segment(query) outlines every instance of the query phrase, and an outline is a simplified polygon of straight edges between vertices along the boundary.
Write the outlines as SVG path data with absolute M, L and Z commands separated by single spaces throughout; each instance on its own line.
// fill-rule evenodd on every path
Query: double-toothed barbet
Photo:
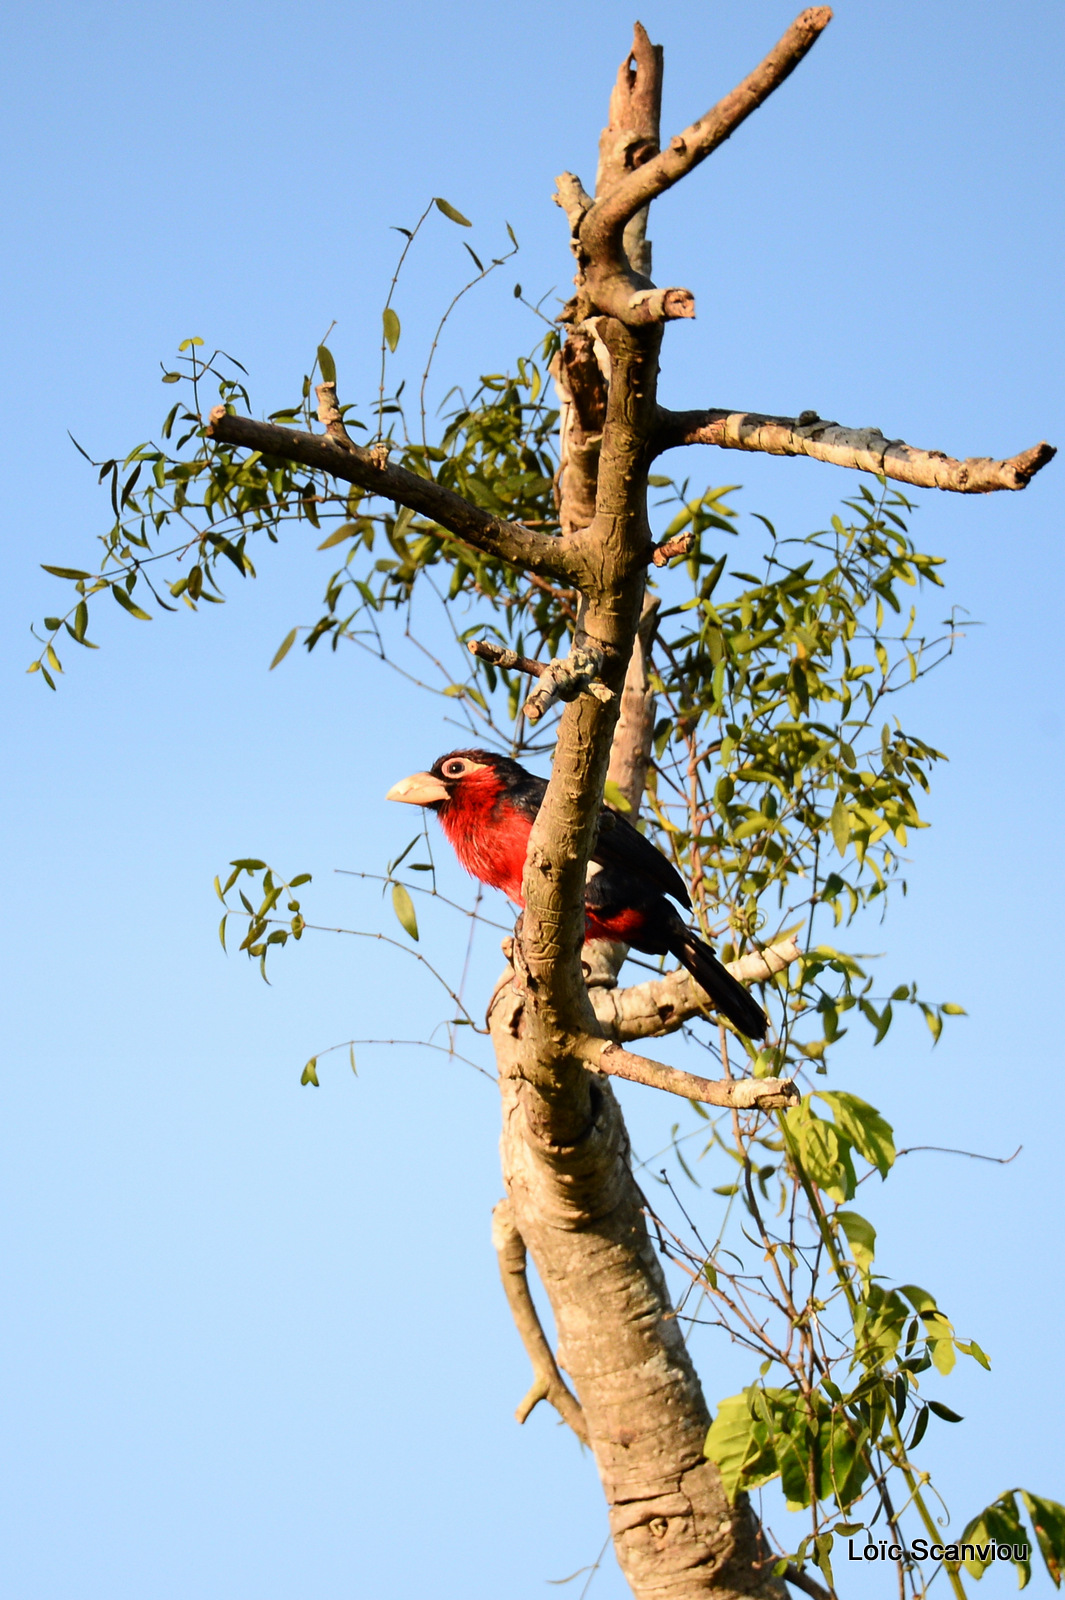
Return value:
M 623 942 L 648 955 L 671 954 L 695 979 L 719 1011 L 746 1037 L 764 1038 L 769 1019 L 746 989 L 723 967 L 709 946 L 686 925 L 668 896 L 690 911 L 692 902 L 675 866 L 616 809 L 602 808 L 585 896 L 586 940 L 603 939 Z M 423 806 L 435 811 L 463 867 L 481 882 L 502 890 L 519 907 L 523 906 L 522 879 L 532 825 L 548 785 L 511 759 L 479 749 L 463 749 L 440 757 L 428 772 L 418 772 L 392 786 L 386 798 Z

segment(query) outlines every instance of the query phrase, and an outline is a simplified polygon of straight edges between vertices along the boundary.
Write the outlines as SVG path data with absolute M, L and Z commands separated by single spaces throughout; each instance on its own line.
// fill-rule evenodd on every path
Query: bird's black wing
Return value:
M 652 842 L 643 835 L 619 812 L 605 806 L 600 813 L 598 834 L 592 856 L 593 861 L 606 868 L 619 868 L 632 874 L 643 884 L 671 897 L 686 909 L 691 909 L 691 902 L 683 880 L 675 867 Z
M 591 859 L 604 868 L 615 868 L 632 875 L 642 886 L 671 897 L 687 910 L 692 906 L 683 879 L 670 861 L 618 811 L 608 806 L 600 810 L 597 839 Z M 531 819 L 535 817 L 546 793 L 548 782 L 511 762 L 498 760 L 496 765 L 507 768 L 506 787 L 511 801 Z

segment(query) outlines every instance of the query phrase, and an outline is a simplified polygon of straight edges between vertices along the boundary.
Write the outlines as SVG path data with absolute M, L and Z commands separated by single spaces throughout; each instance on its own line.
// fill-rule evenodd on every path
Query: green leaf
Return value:
M 306 1085 L 310 1084 L 316 1087 L 320 1087 L 317 1071 L 317 1057 L 312 1057 L 307 1063 L 304 1068 L 300 1079 L 301 1085 Z
M 1065 1566 L 1065 1506 L 1034 1495 L 1022 1489 L 1020 1493 L 1032 1521 L 1047 1570 L 1056 1587 L 1060 1587 Z
M 967 1524 L 958 1543 L 976 1547 L 973 1554 L 965 1559 L 964 1565 L 973 1578 L 980 1579 L 990 1564 L 988 1545 L 1002 1545 L 1024 1547 L 1028 1542 L 1015 1497 L 1015 1490 L 1002 1495 L 975 1518 Z M 1022 1559 L 1013 1561 L 1018 1570 L 1019 1587 L 1025 1587 L 1030 1579 L 1031 1571 L 1030 1561 Z M 982 1548 L 989 1559 L 984 1559 L 976 1552 Z
M 441 213 L 454 222 L 464 227 L 471 227 L 472 223 L 446 200 L 440 197 L 435 197 L 435 205 Z
M 405 886 L 399 883 L 394 883 L 392 891 L 392 900 L 394 911 L 401 925 L 413 940 L 418 941 L 419 935 L 415 910 L 409 893 Z
M 334 358 L 328 348 L 324 345 L 318 345 L 317 350 L 317 359 L 323 383 L 336 383 L 336 370 Z
M 92 575 L 88 572 L 82 570 L 45 564 L 40 564 L 43 570 L 60 578 L 72 580 L 89 579 Z
M 614 780 L 607 778 L 604 789 L 604 799 L 608 805 L 625 814 L 630 814 L 632 810 L 631 804 Z
M 295 626 L 288 633 L 277 650 L 270 664 L 271 671 L 283 660 L 291 648 L 297 637 L 298 630 Z
M 183 353 L 188 349 L 194 347 L 202 347 L 204 343 L 203 339 L 197 336 L 193 336 L 182 341 L 179 347 L 179 353 Z
M 965 1419 L 960 1415 L 941 1403 L 934 1400 L 927 1400 L 927 1406 L 938 1418 L 951 1423 L 960 1423 Z
M 129 594 L 115 582 L 111 587 L 112 595 L 122 608 L 139 620 L 152 620 L 151 616 L 131 600 Z
M 464 241 L 464 245 L 475 264 L 479 272 L 483 274 L 485 270 L 483 264 L 470 245 Z
M 854 1095 L 840 1091 L 814 1091 L 832 1109 L 836 1122 L 862 1156 L 885 1177 L 895 1159 L 895 1151 L 892 1128 L 876 1109 Z
M 863 1273 L 869 1273 L 875 1254 L 876 1233 L 871 1223 L 857 1213 L 849 1211 L 842 1210 L 836 1213 L 836 1219 L 842 1228 L 849 1245 L 856 1264 Z
M 226 951 L 226 932 L 227 914 L 222 917 L 219 927 L 219 935 L 223 950 Z M 217 886 L 217 878 L 216 883 Z
M 348 521 L 332 532 L 316 549 L 321 551 L 331 548 L 360 533 L 359 525 Z
M 837 795 L 830 816 L 830 827 L 835 845 L 841 856 L 845 855 L 850 836 L 850 822 L 848 810 L 841 796 Z
M 722 1401 L 704 1442 L 704 1455 L 718 1466 L 726 1493 L 731 1501 L 740 1487 L 755 1487 L 768 1481 L 779 1472 L 776 1456 L 767 1438 L 768 1431 L 763 1421 L 752 1416 L 747 1391 Z
M 401 329 L 400 319 L 394 310 L 390 307 L 386 307 L 383 313 L 383 326 L 384 336 L 390 350 L 394 353 L 398 345 Z
M 357 1076 L 357 1069 L 353 1046 L 349 1044 L 349 1060 L 352 1072 Z

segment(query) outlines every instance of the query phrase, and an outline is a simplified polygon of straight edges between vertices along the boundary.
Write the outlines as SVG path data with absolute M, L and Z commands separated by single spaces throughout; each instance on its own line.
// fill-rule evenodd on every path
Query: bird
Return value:
M 768 1018 L 749 992 L 728 972 L 711 949 L 684 921 L 671 900 L 690 912 L 692 903 L 679 872 L 660 850 L 612 806 L 601 807 L 585 895 L 585 940 L 616 940 L 650 955 L 671 954 L 694 978 L 718 1010 L 744 1036 L 760 1040 L 767 1032 Z M 523 908 L 522 880 L 531 829 L 547 789 L 547 783 L 510 758 L 481 749 L 459 749 L 440 757 L 431 768 L 398 781 L 385 798 L 434 810 L 463 868 L 478 880 L 501 891 Z

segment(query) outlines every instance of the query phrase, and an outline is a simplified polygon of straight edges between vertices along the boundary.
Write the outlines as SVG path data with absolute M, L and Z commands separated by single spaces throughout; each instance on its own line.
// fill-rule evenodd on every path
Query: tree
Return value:
M 807 1555 L 831 1584 L 831 1529 L 864 1524 L 853 1508 L 888 1465 L 901 1471 L 915 1509 L 928 1518 L 887 1401 L 908 1402 L 912 1449 L 930 1416 L 911 1379 L 953 1360 L 954 1333 L 927 1292 L 885 1293 L 874 1278 L 871 1225 L 850 1209 L 857 1156 L 885 1174 L 894 1156 L 890 1132 L 872 1107 L 838 1090 L 797 1099 L 790 1076 L 804 1060 L 818 1069 L 846 1011 L 862 1012 L 883 1038 L 897 1003 L 920 1004 L 936 1034 L 951 1006 L 930 1006 L 910 988 L 877 999 L 855 959 L 831 947 L 797 948 L 787 914 L 815 902 L 845 919 L 882 896 L 900 864 L 895 847 L 920 820 L 913 797 L 938 753 L 888 723 L 870 775 L 854 750 L 903 672 L 917 678 L 936 658 L 935 642 L 884 631 L 902 584 L 935 580 L 935 562 L 913 546 L 887 480 L 969 491 L 1023 487 L 1053 452 L 1043 445 L 1005 462 L 956 462 L 817 418 L 666 412 L 656 404 L 657 359 L 664 323 L 693 313 L 687 290 L 653 288 L 645 236 L 646 206 L 726 138 L 797 64 L 829 17 L 807 11 L 746 84 L 659 152 L 660 55 L 639 29 L 614 93 L 594 201 L 567 175 L 558 188 L 578 250 L 578 294 L 564 313 L 565 344 L 544 341 L 563 412 L 556 508 L 542 370 L 528 363 L 459 407 L 438 445 L 393 438 L 401 400 L 380 394 L 370 449 L 353 444 L 328 349 L 319 351 L 318 417 L 326 434 L 294 429 L 300 406 L 264 425 L 237 413 L 248 398 L 228 365 L 187 342 L 194 401 L 171 412 L 163 437 L 185 425 L 174 454 L 151 445 L 107 465 L 117 517 L 102 577 L 61 570 L 80 590 L 64 627 L 84 644 L 91 598 L 105 590 L 136 616 L 164 526 L 198 513 L 194 566 L 170 585 L 174 599 L 211 599 L 220 560 L 249 571 L 248 540 L 291 517 L 341 520 L 324 542 L 350 548 L 306 643 L 337 642 L 405 603 L 434 568 L 450 568 L 452 596 L 480 596 L 501 621 L 498 647 L 468 631 L 477 676 L 448 685 L 459 703 L 488 717 L 493 692 L 516 699 L 529 641 L 554 657 L 528 707 L 530 722 L 563 700 L 550 792 L 530 848 L 525 916 L 512 952 L 519 981 L 497 989 L 490 1015 L 502 1080 L 509 1201 L 496 1218 L 504 1282 L 535 1367 L 530 1402 L 547 1397 L 593 1443 L 611 1502 L 619 1557 L 635 1593 L 776 1592 L 776 1565 L 737 1491 L 782 1474 L 790 1501 L 811 1504 L 813 1531 L 786 1574 L 808 1589 Z M 743 1202 L 771 1267 L 766 1290 L 798 1338 L 796 1351 L 767 1340 L 716 1250 L 658 1236 L 787 1378 L 721 1406 L 703 1458 L 709 1418 L 647 1232 L 648 1203 L 629 1172 L 624 1124 L 602 1074 L 628 1076 L 729 1111 Z M 774 990 L 781 1019 L 772 1045 L 749 1053 L 749 1075 L 734 1077 L 737 1043 L 721 1033 L 719 1081 L 678 1073 L 623 1048 L 700 1015 L 704 999 L 681 977 L 615 990 L 611 967 L 585 974 L 580 964 L 584 875 L 601 793 L 635 812 L 649 771 L 651 817 L 691 875 L 706 920 L 727 905 L 736 970 Z M 875 471 L 883 481 L 793 561 L 771 531 L 767 573 L 727 602 L 718 597 L 725 561 L 702 538 L 730 531 L 723 493 L 686 494 L 666 540 L 653 549 L 645 489 L 672 487 L 649 469 L 667 449 L 691 442 L 809 456 Z M 823 1254 L 864 1378 L 845 1392 L 814 1331 L 811 1301 L 795 1304 L 793 1275 L 808 1252 Z M 265 875 L 244 944 L 258 959 L 304 930 L 296 889 L 246 857 L 230 877 Z M 527 1246 L 548 1286 L 581 1409 L 565 1388 L 524 1287 Z M 643 611 L 645 648 L 633 653 L 649 567 L 674 564 L 694 586 L 684 602 Z M 771 1177 L 781 1181 L 798 1229 L 776 1238 L 758 1199 Z M 998 1508 L 987 1532 L 1017 1537 L 1015 1501 Z M 200 393 L 210 374 L 224 398 L 204 430 Z M 367 555 L 382 527 L 393 552 L 375 580 Z M 1052 1557 L 1060 1539 L 1047 1502 L 1032 1502 Z M 37 669 L 54 682 L 56 624 Z M 394 351 L 401 327 L 389 304 L 383 340 Z M 409 890 L 395 879 L 397 911 L 410 928 Z M 822 871 L 829 840 L 848 870 Z M 821 1033 L 800 1037 L 794 1021 L 815 1015 Z M 773 940 L 759 938 L 775 894 Z M 284 893 L 292 920 L 271 923 Z M 669 715 L 649 714 L 658 694 Z

